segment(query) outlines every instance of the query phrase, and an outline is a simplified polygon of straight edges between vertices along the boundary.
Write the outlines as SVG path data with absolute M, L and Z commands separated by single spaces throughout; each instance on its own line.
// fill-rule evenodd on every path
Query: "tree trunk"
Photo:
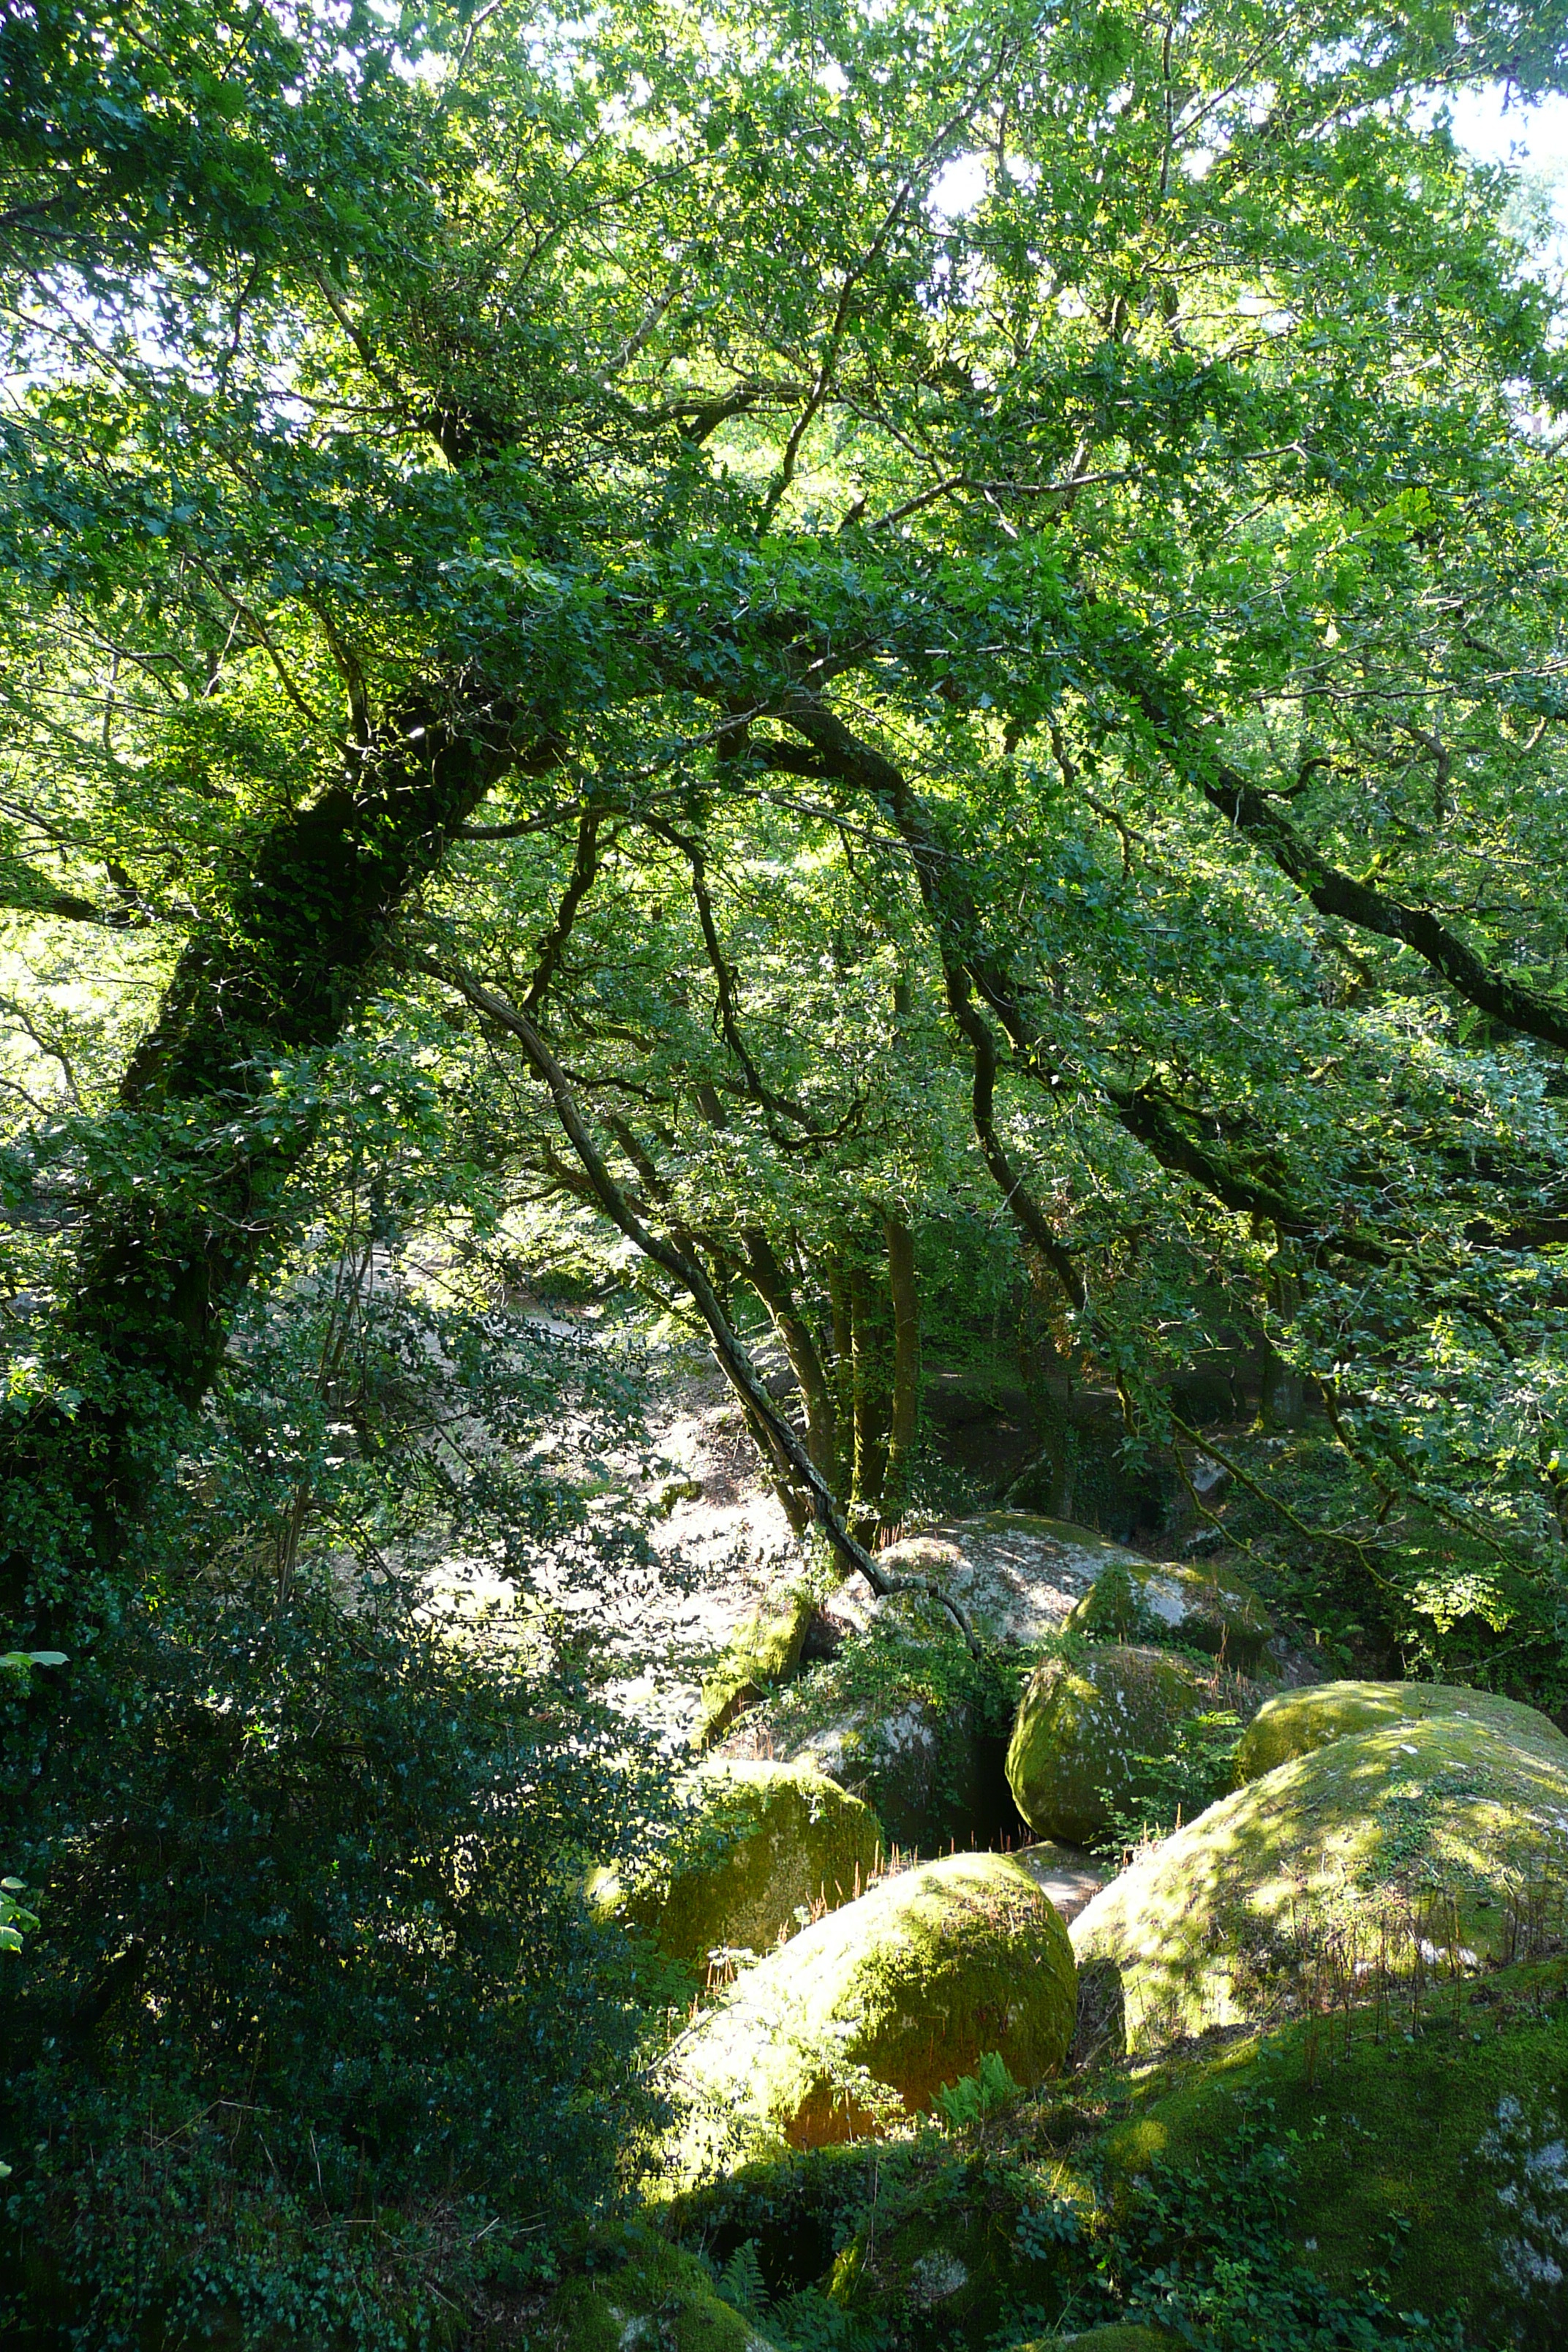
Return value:
M 890 1304 L 886 1287 L 875 1280 L 864 1259 L 851 1262 L 848 1282 L 851 1325 L 851 1356 L 853 1399 L 853 1467 L 851 1486 L 851 1515 L 854 1527 L 873 1534 L 881 1523 L 892 1406 Z
M 764 1232 L 755 1227 L 744 1234 L 749 1276 L 778 1332 L 801 1390 L 806 1413 L 808 1449 L 816 1465 L 837 1494 L 837 1437 L 834 1396 L 809 1327 L 796 1304 L 788 1277 Z
M 912 1235 L 900 1220 L 889 1213 L 884 1216 L 889 1284 L 894 1322 L 894 1364 L 888 1455 L 882 1502 L 882 1517 L 889 1525 L 898 1519 L 905 1507 L 918 1427 L 921 1371 L 919 1295 Z
M 13 1620 L 34 1609 L 41 1626 L 62 1624 L 65 1610 L 94 1606 L 86 1581 L 112 1569 L 220 1361 L 237 1307 L 284 1224 L 290 1181 L 309 1150 L 317 1126 L 308 1085 L 293 1100 L 275 1081 L 281 1065 L 334 1044 L 356 1005 L 395 911 L 440 862 L 454 834 L 515 758 L 510 712 L 468 717 L 429 702 L 405 707 L 334 785 L 273 828 L 231 899 L 225 925 L 193 938 L 181 957 L 155 1024 L 136 1051 L 121 1083 L 122 1147 L 140 1165 L 121 1175 L 119 1150 L 89 1179 L 79 1221 L 74 1289 L 61 1317 L 37 1406 L 0 1446 L 0 1517 L 9 1540 L 0 1561 L 0 1604 Z

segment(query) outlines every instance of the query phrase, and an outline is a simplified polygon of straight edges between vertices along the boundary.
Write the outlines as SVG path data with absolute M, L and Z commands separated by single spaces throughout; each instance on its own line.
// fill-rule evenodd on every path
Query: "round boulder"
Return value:
M 1030 2088 L 1058 2068 L 1073 2040 L 1077 1979 L 1065 1925 L 1025 1870 L 1004 1854 L 958 1854 L 896 1874 L 819 1921 L 741 1977 L 674 2048 L 668 2066 L 671 2087 L 688 2108 L 679 2164 L 689 2178 L 788 2144 L 805 2147 L 869 2136 L 931 2106 L 937 2091 L 975 2070 L 983 2054 L 997 2053 L 1018 2084 Z
M 1139 1758 L 1170 1752 L 1184 1720 L 1233 1705 L 1235 1697 L 1212 1675 L 1151 1647 L 1096 1644 L 1076 1657 L 1047 1660 L 1033 1675 L 1019 1704 L 1006 1760 L 1007 1779 L 1019 1812 L 1040 1837 L 1088 1846 L 1110 1829 L 1113 1811 L 1131 1802 L 1139 1783 Z
M 1568 1739 L 1549 1718 L 1532 1707 L 1488 1693 L 1448 1685 L 1348 1680 L 1288 1690 L 1267 1701 L 1242 1736 L 1236 1757 L 1236 1780 L 1241 1785 L 1333 1740 L 1413 1721 L 1437 1719 L 1474 1722 L 1519 1745 L 1538 1748 L 1568 1768 Z
M 620 1908 L 627 1919 L 647 1929 L 668 1957 L 700 1973 L 720 1955 L 750 1958 L 767 1952 L 807 1926 L 815 1916 L 855 1899 L 868 1884 L 881 1859 L 881 1829 L 869 1807 L 806 1763 L 730 1760 L 706 1766 L 696 1780 L 700 1807 L 677 1846 L 669 1874 L 630 1888 L 617 1905 L 618 1885 L 595 1889 L 602 1908 Z
M 1129 1556 L 1108 1564 L 1066 1621 L 1068 1629 L 1099 1638 L 1159 1643 L 1170 1640 L 1219 1657 L 1232 1666 L 1249 1673 L 1260 1664 L 1273 1628 L 1256 1595 L 1238 1580 L 1215 1570 L 1166 1562 L 1156 1563 Z
M 1113 1965 L 1121 1976 L 1129 2047 L 1140 2050 L 1264 2015 L 1309 1982 L 1346 1997 L 1419 1967 L 1450 1979 L 1486 1958 L 1511 1958 L 1536 1935 L 1537 1916 L 1562 1922 L 1562 1897 L 1554 1886 L 1568 1852 L 1568 1762 L 1510 1743 L 1477 1720 L 1449 1717 L 1334 1740 L 1248 1783 L 1143 1856 L 1080 1912 L 1070 1931 L 1080 1969 Z

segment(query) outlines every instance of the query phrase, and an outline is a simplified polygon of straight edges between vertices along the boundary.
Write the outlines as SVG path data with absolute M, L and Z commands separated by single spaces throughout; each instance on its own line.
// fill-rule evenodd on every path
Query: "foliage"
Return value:
M 625 2063 L 638 2032 L 635 1965 L 584 1914 L 580 1882 L 587 1856 L 633 1846 L 642 1805 L 623 1727 L 595 1721 L 583 1690 L 487 1655 L 441 1616 L 394 1605 L 346 1618 L 328 1592 L 305 1589 L 289 1607 L 234 1595 L 217 1612 L 184 1598 L 131 1614 L 77 1679 L 71 1757 L 53 1776 L 51 1811 L 34 1833 L 52 1856 L 26 1980 L 6 1988 L 11 2135 L 37 2150 L 14 2190 L 9 2214 L 58 2263 L 61 2300 L 102 2344 L 132 2339 L 146 2316 L 188 2325 L 207 2304 L 234 2301 L 256 2326 L 262 2305 L 323 2292 L 339 2325 L 384 2268 L 434 2315 L 428 2283 L 458 2245 L 493 2226 L 487 2256 L 534 2266 L 610 2186 L 642 2114 Z M 355 2216 L 382 2217 L 368 2238 L 355 2235 Z
M 1234 1783 L 1234 1760 L 1244 1726 L 1233 1709 L 1220 1707 L 1184 1717 L 1174 1727 L 1172 1747 L 1165 1752 L 1132 1756 L 1132 1793 L 1130 1799 L 1122 1790 L 1102 1790 L 1100 1793 L 1110 1818 L 1096 1850 L 1120 1858 L 1182 1826 L 1229 1791 Z
M 966 2132 L 1003 2111 L 1023 2095 L 1021 2086 L 1016 2083 L 998 2052 L 984 2053 L 974 2074 L 961 2077 L 937 2093 L 936 2105 L 948 2130 L 956 2134 Z

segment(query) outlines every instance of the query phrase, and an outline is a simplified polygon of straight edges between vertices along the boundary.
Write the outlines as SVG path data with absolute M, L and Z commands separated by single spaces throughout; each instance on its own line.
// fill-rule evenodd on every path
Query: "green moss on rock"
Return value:
M 1464 1966 L 1508 1955 L 1518 1931 L 1520 1887 L 1546 1887 L 1568 1857 L 1568 1770 L 1541 1750 L 1517 1748 L 1475 1719 L 1455 1716 L 1338 1739 L 1270 1772 L 1215 1804 L 1114 1880 L 1074 1921 L 1071 1935 L 1080 1969 L 1110 1963 L 1121 1972 L 1129 2046 L 1149 2049 L 1214 2025 L 1249 2021 L 1276 2006 L 1331 1939 L 1352 1971 L 1384 1951 L 1393 1969 L 1413 1955 L 1412 1936 L 1447 1948 L 1456 1931 Z
M 1468 2343 L 1553 2352 L 1568 2339 L 1568 1966 L 1560 1960 L 1502 1970 L 1463 1990 L 1457 2011 L 1441 2003 L 1416 2033 L 1374 2038 L 1375 2012 L 1362 2011 L 1347 2052 L 1300 2022 L 1235 2042 L 1210 2059 L 1151 2069 L 1132 2086 L 1133 2113 L 1102 2144 L 1111 2177 L 1136 2178 L 1157 2158 L 1184 2174 L 1222 2162 L 1244 2115 L 1268 2116 L 1270 2135 L 1291 2152 L 1286 2231 L 1296 2258 L 1343 2294 L 1369 2269 L 1386 2270 L 1394 2308 L 1460 2315 Z
M 764 1601 L 739 1626 L 715 1668 L 703 1685 L 698 1717 L 691 1737 L 692 1747 L 700 1751 L 721 1737 L 739 1715 L 796 1674 L 815 1604 L 805 1591 L 793 1590 Z
M 832 1662 L 813 1668 L 740 1722 L 722 1745 L 724 1757 L 764 1756 L 809 1762 L 874 1808 L 889 1847 L 927 1855 L 990 1845 L 1011 1811 L 1002 1761 L 1006 1702 L 1000 1674 L 988 1690 L 951 1621 L 940 1612 L 925 1614 L 886 1612 L 845 1643 Z
M 1130 1556 L 1108 1564 L 1067 1620 L 1068 1630 L 1123 1642 L 1176 1642 L 1222 1658 L 1231 1666 L 1250 1673 L 1259 1665 L 1273 1628 L 1255 1593 L 1237 1578 L 1178 1563 L 1155 1563 Z
M 1035 1672 L 1020 1701 L 1006 1759 L 1007 1779 L 1019 1811 L 1039 1836 L 1089 1846 L 1110 1828 L 1113 1811 L 1131 1803 L 1139 1781 L 1136 1758 L 1170 1752 L 1183 1720 L 1228 1705 L 1230 1695 L 1218 1689 L 1213 1677 L 1152 1648 L 1110 1645 L 1085 1649 L 1077 1657 L 1048 1660 Z
M 671 2063 L 671 2085 L 689 2105 L 677 2167 L 688 2179 L 784 2145 L 812 2146 L 877 2134 L 889 2121 L 929 2109 L 938 2089 L 973 2071 L 985 2052 L 998 2052 L 1019 2084 L 1032 2087 L 1058 2068 L 1071 2042 L 1076 2011 L 1076 1979 L 1067 1931 L 1051 1904 L 1008 1856 L 962 1853 L 897 1874 L 823 1919 L 743 1974 L 677 2049 Z
M 932 1577 L 963 1602 L 982 1637 L 1003 1649 L 1033 1648 L 1051 1639 L 1099 1576 L 1117 1562 L 1149 1570 L 1153 1564 L 1089 1528 L 1026 1512 L 996 1511 L 937 1525 L 887 1549 L 882 1561 L 890 1573 Z M 883 1606 L 896 1613 L 923 1610 L 926 1604 L 900 1599 Z
M 1066 2337 L 1052 2338 L 1054 2346 L 1071 2345 L 1079 2352 L 1171 2352 L 1180 2340 L 1163 2331 L 1135 2324 L 1110 2323 Z M 1044 2344 L 1018 2347 L 1018 2352 L 1047 2352 Z
M 881 1831 L 870 1808 L 805 1762 L 714 1760 L 696 1775 L 701 1807 L 667 1878 L 631 1890 L 624 1904 L 625 1915 L 652 1934 L 667 1956 L 700 1974 L 716 1951 L 762 1955 L 800 1930 L 824 1906 L 831 1910 L 860 1895 L 881 1861 Z
M 1568 1766 L 1568 1739 L 1549 1718 L 1532 1707 L 1491 1694 L 1457 1685 L 1405 1682 L 1342 1681 L 1285 1691 L 1265 1703 L 1242 1737 L 1235 1761 L 1237 1783 L 1242 1784 L 1336 1738 L 1391 1727 L 1400 1723 L 1436 1718 L 1475 1721 L 1519 1745 L 1538 1748 Z
M 530 2331 L 530 2342 L 555 2352 L 775 2352 L 768 2338 L 717 2294 L 711 2276 L 697 2258 L 648 2235 L 633 2242 L 619 2263 L 563 2283 L 552 2294 L 541 2318 Z

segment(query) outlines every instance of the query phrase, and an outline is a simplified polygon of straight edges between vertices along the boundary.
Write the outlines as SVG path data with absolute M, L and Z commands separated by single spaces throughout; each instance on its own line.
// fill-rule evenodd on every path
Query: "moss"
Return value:
M 1019 1704 L 1006 1761 L 1007 1779 L 1019 1811 L 1039 1836 L 1089 1845 L 1110 1827 L 1113 1813 L 1129 1806 L 1139 1784 L 1138 1757 L 1170 1752 L 1183 1720 L 1228 1703 L 1210 1676 L 1152 1648 L 1109 1646 L 1045 1662 L 1035 1673 Z
M 1283 1692 L 1264 1704 L 1244 1735 L 1237 1753 L 1237 1781 L 1243 1784 L 1331 1740 L 1415 1720 L 1453 1718 L 1475 1720 L 1518 1744 L 1537 1748 L 1568 1765 L 1568 1738 L 1539 1710 L 1489 1693 L 1445 1684 L 1342 1681 Z
M 978 1666 L 943 1613 L 900 1610 L 880 1614 L 865 1632 L 847 1640 L 833 1661 L 814 1668 L 742 1721 L 723 1745 L 725 1756 L 758 1755 L 808 1761 L 873 1807 L 889 1846 L 925 1854 L 991 1844 L 1013 1816 L 1002 1761 L 1015 1680 L 992 1654 Z
M 1130 1558 L 1114 1561 L 1103 1570 L 1067 1621 L 1068 1630 L 1122 1641 L 1175 1641 L 1222 1658 L 1233 1666 L 1250 1673 L 1261 1661 L 1273 1627 L 1256 1595 L 1237 1579 L 1177 1563 L 1156 1563 Z
M 616 2266 L 566 2281 L 553 2293 L 530 2339 L 556 2352 L 631 2352 L 640 2345 L 649 2352 L 774 2352 L 767 2338 L 716 2294 L 711 2276 L 697 2258 L 650 2236 L 637 2236 L 625 2251 L 626 2258 Z
M 1545 1887 L 1568 1853 L 1568 1771 L 1539 1750 L 1518 1748 L 1474 1719 L 1449 1717 L 1340 1739 L 1287 1764 L 1223 1800 L 1115 1879 L 1077 1918 L 1070 1932 L 1080 1967 L 1109 1962 L 1121 1970 L 1130 2045 L 1147 2048 L 1212 2025 L 1247 2021 L 1278 2004 L 1302 1964 L 1349 1969 L 1414 1964 L 1415 1937 L 1480 1958 L 1507 1957 L 1520 1929 L 1519 1886 Z
M 815 1910 L 835 1908 L 859 1895 L 879 1864 L 881 1831 L 871 1809 L 805 1763 L 716 1760 L 695 1776 L 701 1807 L 666 1880 L 632 1889 L 622 1906 L 626 1916 L 652 1934 L 667 1956 L 700 1974 L 719 1949 L 763 1954 L 807 1924 Z
M 795 1675 L 815 1605 L 809 1594 L 799 1589 L 765 1601 L 739 1626 L 715 1668 L 703 1685 L 698 1717 L 691 1737 L 692 1747 L 700 1751 L 722 1736 L 738 1715 Z
M 1052 2338 L 1054 2345 L 1070 2344 L 1077 2352 L 1171 2352 L 1180 2340 L 1165 2332 L 1137 2324 L 1112 2323 L 1066 2337 Z M 1017 2352 L 1047 2352 L 1044 2345 L 1019 2347 Z
M 998 2052 L 1019 2084 L 1033 2086 L 1058 2068 L 1071 2042 L 1076 2011 L 1076 1978 L 1066 1928 L 1028 1875 L 1005 1855 L 963 1853 L 900 1874 L 805 1930 L 784 1948 L 744 1972 L 719 2004 L 694 2027 L 672 2063 L 672 2085 L 690 2103 L 677 2166 L 688 2176 L 785 2144 L 809 2146 L 870 2135 L 930 2106 L 937 2090 L 975 2069 L 983 2053 Z
M 1328 2052 L 1305 2023 L 1244 2039 L 1203 2062 L 1150 2070 L 1133 2087 L 1133 2112 L 1101 2145 L 1112 2178 L 1136 2178 L 1158 2157 L 1184 2175 L 1223 2159 L 1244 2114 L 1263 2114 L 1281 2147 L 1295 2136 L 1286 2232 L 1294 2256 L 1343 2294 L 1370 2268 L 1388 2271 L 1390 2298 L 1397 2309 L 1460 2313 L 1470 2342 L 1554 2352 L 1568 2336 L 1568 1969 L 1561 1960 L 1507 1969 L 1464 1990 L 1458 2014 L 1439 2012 L 1412 2038 L 1373 2039 L 1374 2014 L 1363 2011 L 1349 2048 Z

